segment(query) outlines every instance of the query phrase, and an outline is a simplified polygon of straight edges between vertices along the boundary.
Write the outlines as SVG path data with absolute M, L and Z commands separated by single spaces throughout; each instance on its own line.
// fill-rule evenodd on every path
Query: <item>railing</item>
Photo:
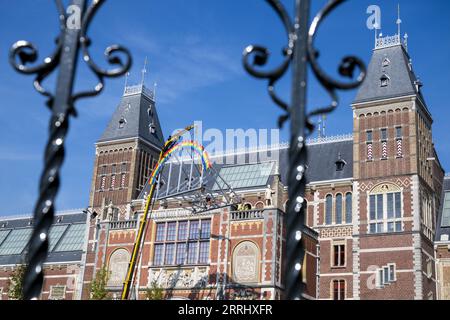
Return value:
M 135 229 L 137 225 L 137 220 L 125 220 L 123 221 L 116 221 L 110 222 L 110 228 L 111 230 L 130 229 Z
M 231 219 L 232 221 L 249 220 L 264 219 L 264 210 L 253 210 L 249 211 L 235 211 L 231 212 Z
M 139 94 L 141 94 L 141 93 L 147 96 L 152 100 L 154 100 L 154 92 L 143 85 L 136 85 L 134 86 L 130 86 L 126 87 L 124 92 L 124 96 Z
M 316 138 L 312 138 L 307 140 L 307 146 L 325 143 L 329 143 L 336 142 L 353 140 L 353 134 L 342 134 L 344 135 L 339 135 L 324 137 Z
M 375 48 L 376 49 L 386 48 L 389 47 L 399 45 L 401 44 L 400 35 L 396 34 L 398 35 L 390 36 L 388 36 L 376 39 Z

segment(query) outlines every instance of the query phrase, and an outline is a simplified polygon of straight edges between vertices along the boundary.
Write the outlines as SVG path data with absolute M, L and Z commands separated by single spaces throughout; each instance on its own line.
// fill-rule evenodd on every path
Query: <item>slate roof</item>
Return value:
M 383 48 L 375 49 L 368 67 L 367 76 L 364 82 L 359 89 L 355 99 L 354 104 L 385 99 L 417 94 L 426 107 L 424 99 L 421 92 L 417 92 L 415 83 L 418 79 L 410 65 L 410 58 L 408 53 L 403 45 L 399 44 L 397 45 Z M 386 86 L 381 86 L 381 79 L 385 74 L 389 79 L 389 84 Z M 388 64 L 383 67 L 383 61 L 388 58 Z
M 126 88 L 125 92 L 108 125 L 98 142 L 106 142 L 130 138 L 140 138 L 159 147 L 163 146 L 164 142 L 164 138 L 153 97 L 153 93 L 144 86 L 136 86 Z M 153 124 L 155 129 L 155 133 L 150 133 L 150 125 Z
M 441 236 L 444 235 L 448 235 L 448 236 L 450 240 L 450 227 L 442 227 L 442 219 L 444 208 L 444 204 L 445 194 L 446 192 L 450 192 L 450 176 L 446 176 L 444 179 L 443 188 L 443 193 L 441 197 L 442 201 L 441 200 L 441 205 L 439 211 L 437 222 L 436 231 L 436 236 L 435 240 L 437 241 L 441 241 Z
M 308 144 L 308 152 L 307 169 L 305 175 L 307 183 L 333 180 L 350 179 L 353 177 L 353 140 L 351 136 L 337 139 L 333 137 L 328 138 Z M 273 177 L 279 173 L 281 181 L 284 185 L 288 185 L 288 170 L 289 166 L 288 161 L 288 145 L 272 147 L 258 151 L 252 150 L 245 152 L 240 151 L 227 153 L 223 155 L 213 156 L 210 159 L 213 165 L 213 169 L 204 177 L 204 183 L 208 189 L 212 189 L 218 180 L 218 175 L 223 167 L 238 166 L 242 166 L 273 161 L 276 163 L 268 180 L 262 183 L 260 179 L 258 185 L 248 185 L 244 188 L 234 188 L 239 191 L 257 188 L 263 188 L 272 181 Z M 162 175 L 163 185 L 160 190 L 158 199 L 165 195 L 173 195 L 178 184 L 178 180 L 186 183 L 180 188 L 180 192 L 186 190 L 191 170 L 191 162 L 186 161 L 180 166 L 180 161 L 173 161 L 171 166 L 169 161 L 165 166 Z M 193 165 L 193 179 L 191 183 L 191 190 L 196 187 L 200 186 L 199 181 L 200 171 Z M 338 171 L 336 165 L 339 155 L 345 163 L 342 171 Z M 137 199 L 143 199 L 145 194 L 149 192 L 150 188 L 147 184 Z M 181 166 L 181 179 L 180 176 L 180 168 Z M 169 186 L 169 192 L 166 191 Z
M 49 237 L 51 250 L 45 262 L 50 263 L 81 262 L 83 248 L 85 243 L 86 215 L 80 210 L 73 211 L 64 213 L 57 213 L 52 227 L 56 226 L 60 228 L 60 233 L 53 233 L 54 239 L 51 231 Z M 10 217 L 0 217 L 0 266 L 21 264 L 25 262 L 26 245 L 31 234 L 32 230 L 31 216 L 18 218 Z M 64 250 L 68 248 L 71 250 Z

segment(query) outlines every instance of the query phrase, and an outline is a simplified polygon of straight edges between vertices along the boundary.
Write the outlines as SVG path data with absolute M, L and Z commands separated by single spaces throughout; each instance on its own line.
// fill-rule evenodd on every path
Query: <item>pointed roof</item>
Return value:
M 106 129 L 98 142 L 108 142 L 118 140 L 133 138 L 140 138 L 158 147 L 162 147 L 164 143 L 164 138 L 159 119 L 156 110 L 154 98 L 154 93 L 143 85 L 125 87 L 125 91 L 120 103 L 113 115 Z
M 366 78 L 358 92 L 354 104 L 413 95 L 417 95 L 426 109 L 426 106 L 420 89 L 421 85 L 420 81 L 416 76 L 413 70 L 411 61 L 406 46 L 406 42 L 402 43 L 399 34 L 391 37 L 377 38 L 375 48 L 368 69 Z

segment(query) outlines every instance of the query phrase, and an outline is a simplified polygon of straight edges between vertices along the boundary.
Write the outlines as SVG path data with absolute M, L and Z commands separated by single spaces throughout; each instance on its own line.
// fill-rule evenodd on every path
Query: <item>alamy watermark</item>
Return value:
M 205 151 L 210 155 L 211 161 L 218 164 L 237 165 L 260 162 L 279 161 L 279 150 L 283 145 L 280 140 L 280 129 L 257 129 L 253 128 L 245 129 L 239 128 L 222 130 L 215 128 L 204 129 L 202 120 L 194 122 L 195 128 L 193 132 L 185 133 L 182 137 L 183 140 L 193 140 L 205 147 Z M 180 132 L 180 129 L 173 131 L 172 136 Z
M 381 21 L 381 8 L 377 5 L 370 5 L 367 9 L 366 13 L 370 15 L 367 20 L 366 24 L 368 29 L 371 30 L 379 30 L 382 28 Z

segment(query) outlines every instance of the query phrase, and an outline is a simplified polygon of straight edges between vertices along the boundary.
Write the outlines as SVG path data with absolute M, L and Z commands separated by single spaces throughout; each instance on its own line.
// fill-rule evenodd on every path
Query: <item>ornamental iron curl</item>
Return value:
M 87 36 L 89 26 L 95 14 L 106 0 L 93 0 L 88 7 L 88 0 L 71 0 L 70 8 L 73 14 L 79 13 L 79 26 L 69 26 L 69 19 L 61 0 L 55 0 L 60 22 L 60 33 L 56 41 L 56 47 L 53 53 L 40 65 L 32 66 L 26 66 L 38 60 L 38 50 L 32 43 L 25 41 L 17 41 L 10 50 L 9 57 L 10 63 L 16 71 L 29 75 L 37 75 L 33 83 L 36 90 L 48 99 L 46 103 L 52 113 L 49 130 L 50 134 L 45 153 L 45 166 L 40 180 L 39 195 L 34 211 L 34 225 L 33 232 L 27 247 L 27 268 L 24 279 L 23 290 L 23 296 L 25 300 L 38 299 L 42 290 L 43 280 L 43 267 L 48 254 L 48 237 L 50 228 L 53 223 L 55 210 L 54 205 L 60 184 L 59 173 L 65 158 L 65 150 L 64 145 L 69 127 L 70 116 L 76 116 L 75 103 L 80 98 L 96 96 L 104 89 L 104 77 L 118 77 L 124 74 L 130 69 L 132 62 L 131 54 L 127 49 L 117 45 L 110 46 L 105 51 L 108 64 L 119 66 L 112 70 L 103 70 L 94 63 L 88 50 L 91 42 Z M 74 94 L 73 89 L 80 48 L 82 52 L 83 59 L 96 76 L 99 82 L 93 90 Z M 53 94 L 43 87 L 42 82 L 59 67 L 55 93 Z M 118 53 L 125 55 L 125 62 L 123 62 Z
M 262 46 L 248 46 L 243 53 L 243 66 L 254 77 L 268 80 L 268 92 L 273 102 L 286 112 L 277 120 L 280 127 L 290 118 L 291 124 L 291 134 L 289 156 L 289 171 L 288 186 L 289 200 L 286 217 L 286 224 L 287 228 L 284 281 L 285 285 L 285 298 L 289 300 L 303 299 L 303 282 L 301 270 L 305 253 L 302 243 L 302 237 L 304 229 L 304 194 L 306 185 L 305 176 L 307 156 L 306 138 L 314 129 L 311 119 L 312 116 L 330 113 L 338 107 L 338 97 L 335 90 L 348 90 L 356 88 L 361 85 L 366 76 L 366 67 L 360 58 L 350 56 L 344 57 L 337 70 L 341 76 L 353 79 L 355 70 L 359 68 L 360 72 L 355 81 L 348 83 L 337 81 L 325 73 L 321 68 L 318 62 L 318 52 L 313 45 L 318 29 L 323 21 L 332 11 L 346 0 L 330 0 L 316 16 L 308 28 L 311 0 L 295 0 L 295 23 L 293 23 L 287 12 L 279 0 L 266 0 L 282 21 L 288 36 L 288 45 L 283 51 L 284 60 L 278 68 L 268 71 L 262 71 L 258 68 L 265 66 L 270 56 L 269 50 Z M 306 111 L 307 83 L 307 69 L 309 63 L 314 75 L 330 96 L 331 102 L 329 106 L 319 108 L 308 113 Z M 286 73 L 291 66 L 293 76 L 291 104 L 285 102 L 275 93 L 275 85 Z

